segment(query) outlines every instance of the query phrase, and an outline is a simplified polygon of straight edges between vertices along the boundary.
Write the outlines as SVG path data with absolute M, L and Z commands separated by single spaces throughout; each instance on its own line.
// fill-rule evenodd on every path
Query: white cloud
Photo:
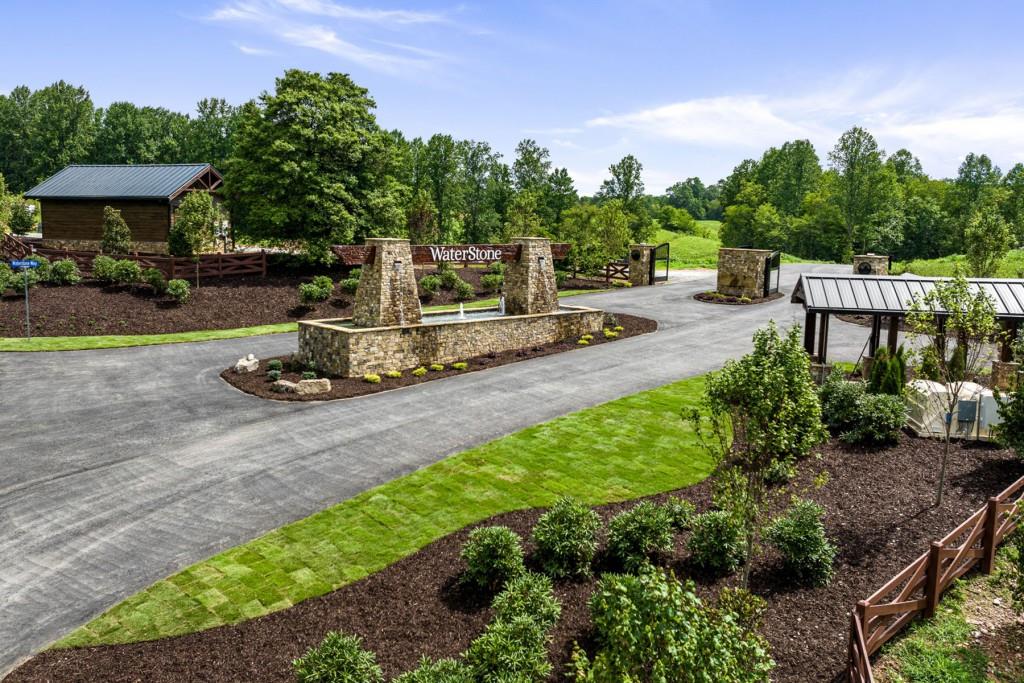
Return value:
M 411 58 L 365 49 L 340 38 L 334 30 L 321 26 L 304 26 L 283 29 L 278 35 L 279 38 L 293 45 L 314 49 L 343 58 L 350 61 L 383 71 L 396 72 L 401 69 L 412 67 L 416 68 L 426 66 L 427 62 L 421 59 Z
M 254 47 L 243 44 L 235 43 L 236 47 L 244 54 L 252 56 L 263 56 L 274 55 L 273 51 L 263 48 Z
M 575 135 L 584 132 L 584 128 L 580 127 L 552 127 L 550 128 L 534 128 L 522 129 L 521 133 L 528 135 L 548 136 L 551 135 Z
M 281 5 L 289 9 L 305 13 L 335 18 L 356 20 L 382 24 L 410 24 L 443 23 L 448 20 L 442 14 L 405 10 L 388 10 L 357 8 L 322 0 L 277 0 Z

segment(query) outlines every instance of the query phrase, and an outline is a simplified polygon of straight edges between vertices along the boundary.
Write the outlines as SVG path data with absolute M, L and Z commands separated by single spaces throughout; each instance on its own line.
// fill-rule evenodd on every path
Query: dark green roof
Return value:
M 190 184 L 198 176 L 210 168 L 210 164 L 179 164 L 141 165 L 71 165 L 26 192 L 24 197 L 37 199 L 168 199 Z

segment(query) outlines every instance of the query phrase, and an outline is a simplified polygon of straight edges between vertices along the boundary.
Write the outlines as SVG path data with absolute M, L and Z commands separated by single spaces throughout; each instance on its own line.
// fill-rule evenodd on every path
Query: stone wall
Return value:
M 357 326 L 372 327 L 418 323 L 422 317 L 409 239 L 368 238 L 365 245 L 374 249 L 373 263 L 363 266 L 354 304 L 353 320 Z
M 766 261 L 773 252 L 769 250 L 730 248 L 720 248 L 719 253 L 717 283 L 717 291 L 722 294 L 739 297 L 744 296 L 753 299 L 761 298 L 764 294 L 764 284 Z
M 39 241 L 40 247 L 52 249 L 66 249 L 74 251 L 100 251 L 101 242 L 96 240 L 49 239 L 45 238 Z M 168 242 L 133 241 L 130 248 L 130 252 L 135 252 L 153 254 L 168 254 Z
M 431 324 L 429 315 L 424 318 L 423 324 L 410 327 L 395 326 L 374 328 L 346 327 L 347 320 L 300 321 L 298 361 L 312 365 L 322 372 L 342 377 L 360 377 L 367 373 L 379 374 L 391 370 L 405 370 L 434 363 L 450 363 L 490 353 L 533 347 L 601 331 L 604 320 L 604 311 L 582 307 L 565 307 L 554 313 L 497 317 L 477 320 L 453 321 Z
M 884 276 L 888 274 L 889 257 L 884 255 L 865 254 L 863 255 L 855 255 L 853 261 L 853 273 L 860 275 Z
M 557 288 L 550 240 L 544 238 L 524 237 L 512 238 L 512 243 L 520 246 L 520 256 L 518 260 L 508 263 L 506 268 L 503 291 L 506 303 L 506 310 L 509 315 L 524 315 L 553 312 L 559 309 Z
M 629 246 L 629 264 L 628 268 L 629 280 L 632 286 L 644 286 L 652 284 L 650 277 L 654 246 L 647 244 L 635 244 Z

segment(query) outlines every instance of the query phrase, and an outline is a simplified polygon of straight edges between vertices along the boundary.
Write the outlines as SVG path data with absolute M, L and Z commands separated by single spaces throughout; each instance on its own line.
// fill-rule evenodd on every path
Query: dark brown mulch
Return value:
M 313 395 L 303 395 L 288 393 L 277 393 L 272 390 L 273 381 L 267 377 L 267 364 L 273 358 L 261 359 L 259 370 L 240 374 L 229 368 L 220 373 L 221 378 L 239 390 L 263 398 L 289 401 L 317 401 L 356 397 L 426 382 L 458 374 L 464 374 L 529 359 L 602 344 L 656 331 L 657 321 L 641 317 L 623 314 L 616 314 L 613 321 L 624 328 L 614 340 L 607 339 L 600 333 L 594 334 L 588 345 L 580 345 L 576 337 L 531 348 L 496 353 L 465 359 L 468 367 L 464 370 L 456 370 L 448 363 L 442 371 L 429 371 L 421 377 L 412 376 L 411 370 L 405 370 L 400 378 L 388 378 L 381 375 L 381 382 L 377 384 L 368 383 L 361 378 L 341 378 L 331 377 L 331 392 Z M 286 370 L 282 372 L 281 379 L 296 382 L 300 381 L 303 367 L 293 367 L 290 356 L 281 356 L 276 359 L 281 360 Z
M 849 611 L 858 599 L 865 598 L 925 550 L 931 540 L 943 536 L 991 496 L 1024 474 L 1024 464 L 1008 451 L 977 445 L 955 446 L 951 454 L 949 483 L 943 507 L 932 508 L 941 443 L 903 436 L 897 446 L 871 451 L 852 450 L 834 443 L 821 448 L 821 459 L 805 461 L 793 486 L 826 507 L 826 527 L 840 549 L 834 579 L 828 587 L 815 589 L 792 587 L 771 553 L 757 558 L 751 588 L 770 602 L 764 628 L 778 665 L 772 680 L 785 682 L 838 681 L 846 660 Z M 363 580 L 283 611 L 236 625 L 154 642 L 43 652 L 15 671 L 8 681 L 293 681 L 290 662 L 334 629 L 359 634 L 390 676 L 414 667 L 421 656 L 456 656 L 483 628 L 492 615 L 482 599 L 459 590 L 459 550 L 470 529 L 463 529 Z M 594 586 L 592 581 L 558 583 L 556 589 L 564 609 L 549 650 L 556 669 L 551 681 L 560 680 L 574 641 L 589 644 L 589 620 L 586 602 Z M 508 525 L 526 538 L 541 510 L 524 510 L 497 516 L 484 523 Z M 677 493 L 704 510 L 710 503 L 710 484 L 706 481 Z M 680 576 L 692 576 L 682 535 L 668 564 Z M 698 591 L 707 598 L 737 579 L 698 578 Z M 621 503 L 598 508 L 604 520 L 634 503 Z M 823 470 L 829 477 L 818 490 L 812 482 Z M 779 495 L 775 506 L 783 505 L 787 496 Z
M 236 328 L 309 319 L 350 317 L 355 297 L 336 287 L 332 299 L 313 306 L 301 305 L 298 298 L 298 284 L 311 281 L 311 277 L 287 274 L 274 274 L 267 277 L 247 276 L 204 279 L 196 289 L 194 282 L 190 301 L 180 307 L 165 297 L 155 295 L 147 285 L 105 287 L 88 279 L 78 286 L 62 287 L 43 285 L 30 290 L 32 336 L 71 336 L 125 334 L 155 334 Z M 24 335 L 24 300 L 19 294 L 0 295 L 0 337 L 19 337 Z M 479 280 L 486 270 L 476 268 L 458 268 L 459 275 L 477 288 L 475 299 L 495 297 L 494 293 L 483 292 Z M 589 280 L 570 279 L 563 284 L 563 289 L 600 289 L 604 284 Z M 453 292 L 442 290 L 432 297 L 423 299 L 424 306 L 455 302 Z M 421 277 L 432 271 L 417 269 L 417 276 Z M 344 276 L 332 271 L 331 276 L 336 281 Z
M 765 297 L 744 300 L 742 297 L 721 294 L 713 291 L 696 293 L 693 298 L 696 300 L 707 303 L 729 305 L 751 305 L 765 303 L 777 300 L 785 295 L 781 292 L 777 292 Z

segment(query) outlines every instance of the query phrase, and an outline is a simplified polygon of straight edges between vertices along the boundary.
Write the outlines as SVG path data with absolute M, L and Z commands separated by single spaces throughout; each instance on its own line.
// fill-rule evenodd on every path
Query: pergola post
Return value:
M 875 357 L 880 343 L 881 325 L 881 316 L 875 313 L 872 317 L 871 329 L 868 347 L 868 357 L 873 358 Z
M 818 348 L 818 362 L 822 364 L 826 363 L 827 354 L 828 336 L 829 322 L 830 314 L 822 311 L 819 331 Z
M 898 347 L 899 322 L 900 316 L 895 315 L 889 317 L 888 332 L 888 346 L 890 357 L 894 357 Z
M 813 357 L 815 352 L 816 315 L 814 311 L 808 310 L 805 315 L 804 336 L 804 348 L 808 355 Z
M 1000 346 L 1000 362 L 1014 362 L 1012 346 L 1016 338 L 1019 324 L 1018 321 L 1004 320 L 1003 324 L 1004 332 Z

